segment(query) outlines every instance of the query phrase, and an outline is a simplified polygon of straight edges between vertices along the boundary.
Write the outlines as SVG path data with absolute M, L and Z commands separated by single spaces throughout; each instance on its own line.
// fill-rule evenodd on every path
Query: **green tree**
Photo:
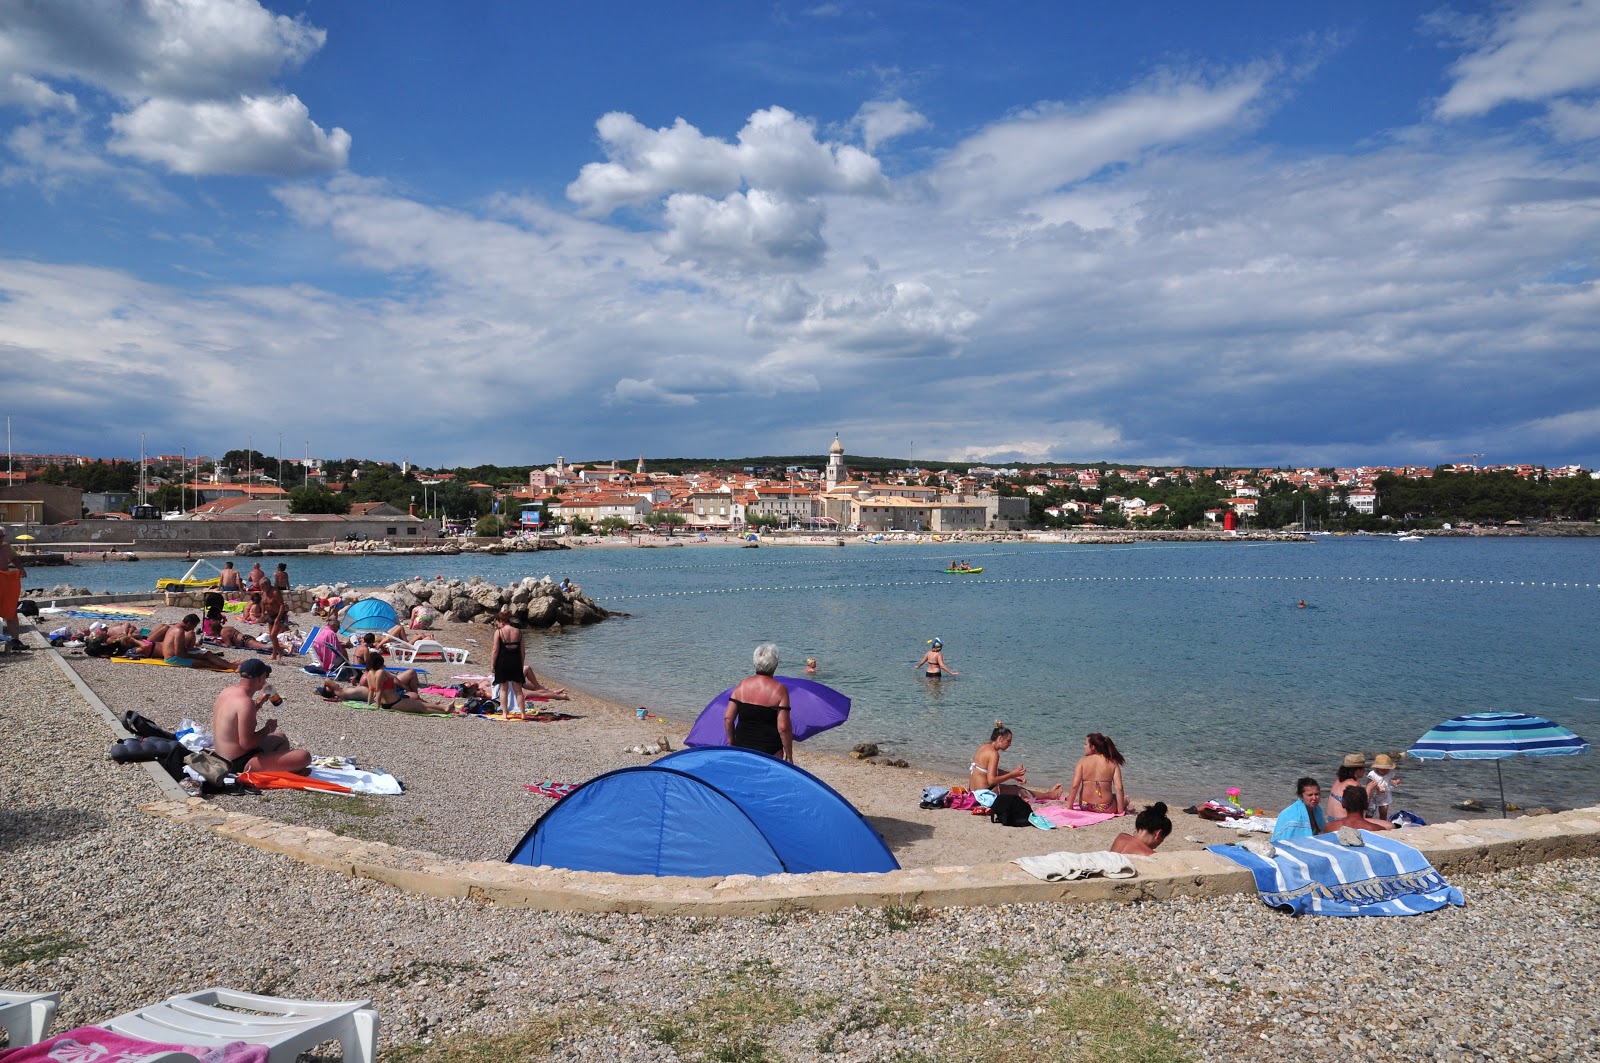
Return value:
M 629 521 L 619 516 L 609 516 L 602 519 L 599 523 L 598 528 L 601 534 L 608 535 L 627 530 L 631 526 Z
M 667 530 L 669 537 L 673 534 L 674 529 L 686 525 L 686 519 L 682 514 L 668 511 L 653 511 L 645 516 L 645 524 L 659 531 L 664 526 Z
M 291 513 L 302 514 L 347 514 L 351 508 L 351 499 L 341 494 L 334 493 L 321 486 L 307 486 L 294 489 L 288 492 L 288 508 Z
M 480 537 L 500 537 L 508 524 L 499 516 L 491 514 L 481 517 L 474 526 L 474 535 Z

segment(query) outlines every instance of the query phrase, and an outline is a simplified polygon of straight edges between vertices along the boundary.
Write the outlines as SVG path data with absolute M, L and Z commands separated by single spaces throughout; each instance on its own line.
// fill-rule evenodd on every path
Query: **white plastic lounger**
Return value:
M 433 639 L 420 639 L 413 643 L 406 643 L 398 639 L 390 641 L 389 646 L 393 659 L 399 662 L 409 664 L 421 660 L 437 660 L 446 663 L 466 663 L 470 652 L 462 648 L 447 647 Z
M 8 1032 L 8 1047 L 14 1048 L 36 1044 L 45 1039 L 59 1004 L 59 993 L 20 993 L 0 990 L 0 1026 Z
M 237 1040 L 268 1047 L 271 1063 L 293 1063 L 298 1055 L 329 1039 L 339 1040 L 345 1063 L 375 1063 L 379 1019 L 369 1000 L 324 1003 L 253 994 L 222 988 L 213 988 L 169 998 L 163 1002 L 97 1024 L 127 1036 L 171 1044 L 221 1046 Z

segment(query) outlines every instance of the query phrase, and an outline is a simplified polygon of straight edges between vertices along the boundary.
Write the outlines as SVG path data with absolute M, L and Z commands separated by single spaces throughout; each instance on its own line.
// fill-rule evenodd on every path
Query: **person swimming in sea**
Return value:
M 913 667 L 925 667 L 925 677 L 930 678 L 941 678 L 945 673 L 957 677 L 960 673 L 947 665 L 942 656 L 943 641 L 937 637 L 928 641 L 930 648 Z

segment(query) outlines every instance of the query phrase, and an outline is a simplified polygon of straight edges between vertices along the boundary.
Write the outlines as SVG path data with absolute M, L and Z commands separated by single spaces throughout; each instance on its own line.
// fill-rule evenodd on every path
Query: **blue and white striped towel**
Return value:
M 1210 846 L 1209 851 L 1236 862 L 1253 873 L 1260 898 L 1268 905 L 1291 913 L 1336 916 L 1404 916 L 1433 911 L 1449 905 L 1465 905 L 1462 891 L 1449 885 L 1420 852 L 1385 833 L 1362 831 L 1363 846 L 1343 846 L 1331 835 L 1275 843 L 1277 857 L 1270 861 L 1238 846 Z

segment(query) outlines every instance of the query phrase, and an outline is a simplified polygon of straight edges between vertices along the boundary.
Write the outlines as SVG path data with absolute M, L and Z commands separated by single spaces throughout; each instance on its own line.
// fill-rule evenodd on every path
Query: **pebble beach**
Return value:
M 113 734 L 44 650 L 0 659 L 0 861 L 0 987 L 63 992 L 58 1030 L 210 984 L 322 999 L 372 998 L 380 1014 L 382 1059 L 538 1058 L 863 1060 L 1046 1059 L 1559 1059 L 1592 1058 L 1600 1021 L 1600 959 L 1591 944 L 1600 916 L 1600 859 L 1573 860 L 1494 874 L 1454 876 L 1468 907 L 1400 920 L 1289 919 L 1247 896 L 1126 906 L 1019 905 L 934 910 L 895 908 L 744 918 L 674 918 L 534 912 L 415 896 L 242 846 L 138 810 L 162 795 L 143 770 L 105 759 Z M 639 722 L 631 709 L 582 695 L 547 705 L 579 718 L 547 725 L 417 717 L 328 706 L 310 695 L 311 681 L 291 665 L 273 674 L 286 705 L 275 712 L 295 744 L 396 773 L 408 787 L 402 798 L 355 798 L 287 793 L 219 799 L 224 807 L 463 858 L 502 858 L 549 802 L 520 788 L 526 782 L 579 780 L 644 759 L 626 748 L 667 734 L 673 744 L 691 721 Z M 1026 852 L 1100 849 L 1116 830 L 1011 831 L 959 813 L 920 811 L 915 798 L 931 773 L 804 755 L 796 759 L 849 797 L 877 826 L 905 866 L 1001 861 Z M 186 717 L 203 720 L 227 675 L 76 659 L 69 662 L 114 713 L 132 707 L 169 726 Z M 1194 846 L 1234 835 L 1178 813 L 1171 845 Z M 446 643 L 482 632 L 441 630 Z

